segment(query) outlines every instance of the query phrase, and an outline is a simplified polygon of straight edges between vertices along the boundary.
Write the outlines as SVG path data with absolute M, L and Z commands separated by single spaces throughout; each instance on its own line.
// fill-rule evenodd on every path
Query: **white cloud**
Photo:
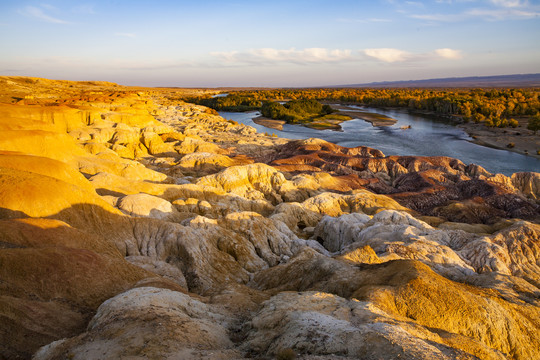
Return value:
M 492 3 L 498 6 L 509 8 L 518 7 L 522 7 L 527 5 L 527 2 L 523 2 L 519 0 L 491 0 Z
M 447 48 L 442 48 L 444 49 L 436 49 L 434 52 L 436 56 L 446 59 L 461 59 L 463 56 L 460 50 L 456 50 Z
M 420 2 L 412 1 L 405 1 L 406 5 L 420 7 L 424 7 L 424 4 Z
M 96 13 L 94 9 L 94 5 L 88 4 L 83 4 L 73 7 L 71 11 L 74 13 L 79 14 L 84 14 L 91 15 L 96 14 Z
M 423 20 L 441 22 L 453 22 L 465 20 L 463 15 L 447 14 L 413 14 L 408 16 L 415 19 Z
M 54 11 L 58 9 L 54 6 L 50 4 L 45 3 L 41 3 L 40 6 L 45 9 L 52 11 Z
M 408 14 L 409 17 L 422 20 L 441 22 L 459 22 L 474 19 L 478 19 L 488 21 L 511 20 L 532 19 L 540 16 L 540 6 L 536 5 L 531 5 L 529 1 L 517 0 L 491 0 L 478 7 L 470 7 L 458 13 L 444 13 Z M 439 0 L 438 3 L 444 3 L 451 4 L 455 2 L 459 2 L 459 0 Z M 460 1 L 465 3 L 465 0 Z
M 132 33 L 116 33 L 113 35 L 120 37 L 136 38 L 136 34 Z
M 444 3 L 449 4 L 458 3 L 471 2 L 475 2 L 478 0 L 436 0 L 437 3 Z
M 19 12 L 22 14 L 26 16 L 32 17 L 46 22 L 60 24 L 69 24 L 69 22 L 56 18 L 47 14 L 40 8 L 32 6 L 26 6 Z M 44 4 L 43 6 L 46 8 L 51 9 L 51 6 Z
M 364 19 L 344 18 L 340 18 L 336 21 L 343 23 L 380 23 L 385 22 L 383 23 L 393 22 L 393 20 L 385 18 L 370 18 Z
M 343 50 L 336 49 L 332 50 L 323 48 L 310 48 L 301 50 L 291 49 L 284 49 L 263 48 L 244 51 L 214 52 L 209 54 L 220 60 L 220 65 L 232 65 L 232 66 L 245 64 L 257 66 L 258 65 L 272 65 L 286 63 L 292 63 L 302 65 L 317 64 L 321 64 L 325 63 L 329 64 L 338 63 L 376 61 L 386 63 L 412 63 L 416 62 L 440 60 L 446 59 L 451 60 L 457 60 L 462 58 L 463 56 L 460 50 L 446 48 L 436 49 L 430 52 L 422 53 L 414 53 L 404 50 L 389 48 L 376 48 L 353 51 L 347 49 Z
M 328 63 L 352 60 L 351 50 L 331 50 L 323 48 L 309 48 L 301 50 L 297 50 L 293 48 L 284 50 L 269 48 L 262 48 L 260 49 L 251 49 L 244 52 L 233 51 L 229 52 L 214 52 L 210 55 L 219 58 L 228 63 L 240 63 L 259 64 L 278 63 L 287 62 L 300 64 L 317 63 Z
M 381 48 L 377 49 L 367 49 L 363 52 L 368 56 L 384 62 L 390 63 L 397 62 L 402 62 L 407 60 L 411 57 L 410 53 L 398 49 L 386 48 Z
M 494 20 L 517 19 L 521 19 L 534 18 L 540 16 L 540 11 L 530 11 L 515 9 L 506 8 L 504 9 L 473 9 L 466 12 L 465 15 L 472 17 L 482 17 L 488 20 Z

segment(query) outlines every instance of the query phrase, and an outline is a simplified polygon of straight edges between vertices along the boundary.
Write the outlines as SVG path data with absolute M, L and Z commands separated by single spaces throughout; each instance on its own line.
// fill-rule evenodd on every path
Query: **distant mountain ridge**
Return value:
M 359 84 L 337 85 L 333 87 L 409 87 L 424 87 L 428 88 L 435 87 L 453 88 L 490 87 L 540 87 L 540 73 L 534 74 L 521 74 L 507 75 L 485 76 L 441 78 L 417 80 L 395 81 L 376 82 Z

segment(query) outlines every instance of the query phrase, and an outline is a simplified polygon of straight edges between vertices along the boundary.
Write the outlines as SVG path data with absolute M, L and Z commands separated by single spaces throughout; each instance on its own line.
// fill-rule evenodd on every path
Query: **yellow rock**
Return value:
M 72 167 L 63 162 L 44 157 L 8 152 L 0 151 L 0 168 L 6 168 L 26 171 L 51 177 L 79 187 L 90 192 L 94 192 L 94 189 L 90 182 L 79 172 Z
M 0 168 L 0 213 L 2 218 L 37 217 L 43 217 L 68 218 L 72 215 L 76 217 L 83 216 L 77 211 L 78 207 L 99 208 L 108 213 L 121 215 L 120 211 L 114 208 L 100 198 L 96 193 L 58 179 L 43 175 L 15 169 Z
M 17 131 L 10 130 L 6 131 L 0 131 L 0 151 L 14 151 L 26 154 L 41 156 L 65 162 L 73 165 L 74 157 L 79 156 L 87 156 L 86 152 L 76 144 L 72 137 L 66 134 L 37 130 L 25 130 Z
M 26 119 L 26 125 L 33 129 L 38 129 L 42 126 L 45 130 L 61 132 L 68 132 L 74 129 L 90 124 L 95 118 L 100 118 L 101 114 L 99 111 L 81 110 L 65 106 L 46 106 L 1 104 L 0 109 L 0 128 L 7 129 L 10 123 L 21 125 L 19 121 L 12 121 L 15 119 Z
M 370 246 L 366 245 L 367 246 L 360 247 L 346 253 L 337 257 L 337 259 L 347 261 L 358 264 L 366 263 L 367 264 L 374 264 L 381 263 L 381 260 Z

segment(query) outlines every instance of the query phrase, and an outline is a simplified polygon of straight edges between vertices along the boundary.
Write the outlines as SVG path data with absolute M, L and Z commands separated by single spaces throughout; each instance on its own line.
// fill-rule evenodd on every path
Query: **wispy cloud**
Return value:
M 435 55 L 441 58 L 448 59 L 459 59 L 463 58 L 462 52 L 460 50 L 456 50 L 447 48 L 442 48 L 444 49 L 436 49 L 434 52 Z
M 405 1 L 405 4 L 411 6 L 420 7 L 424 7 L 424 4 L 420 2 L 414 1 Z
M 535 18 L 540 16 L 540 11 L 531 10 L 531 11 L 512 8 L 505 8 L 503 9 L 472 9 L 468 11 L 463 14 L 472 17 L 480 17 L 489 20 L 521 19 L 528 19 Z
M 40 7 L 51 11 L 56 11 L 57 9 L 56 7 L 50 4 L 46 3 L 42 3 L 41 2 Z
M 471 2 L 475 2 L 478 0 L 436 0 L 437 3 L 446 3 L 446 4 L 461 3 Z
M 24 15 L 30 17 L 43 21 L 51 23 L 60 24 L 69 24 L 69 22 L 52 16 L 45 13 L 44 8 L 49 10 L 53 10 L 55 8 L 47 4 L 43 4 L 41 8 L 33 6 L 26 6 L 21 10 L 19 12 Z
M 82 14 L 91 15 L 96 14 L 96 11 L 94 9 L 94 5 L 90 4 L 83 4 L 73 7 L 71 11 L 74 13 L 78 14 Z
M 454 14 L 456 15 L 448 14 L 413 14 L 408 16 L 415 19 L 430 21 L 439 22 L 455 22 L 464 20 L 464 16 L 461 14 Z
M 380 48 L 376 49 L 366 49 L 362 52 L 369 57 L 385 63 L 397 63 L 412 62 L 431 61 L 444 59 L 449 60 L 457 60 L 463 58 L 462 51 L 453 49 L 445 48 L 437 49 L 431 52 L 423 53 L 414 53 L 398 49 L 388 48 Z
M 341 49 L 310 48 L 301 50 L 293 49 L 281 49 L 264 48 L 260 49 L 252 49 L 245 51 L 215 52 L 209 54 L 220 60 L 222 65 L 251 65 L 255 66 L 268 65 L 273 65 L 283 63 L 290 63 L 304 65 L 330 63 L 340 63 L 370 61 L 376 61 L 384 63 L 394 63 L 413 62 L 442 59 L 455 60 L 462 58 L 461 51 L 447 48 L 437 49 L 427 53 L 415 53 L 399 49 L 387 48 L 380 48 L 366 49 L 354 51 L 349 49 Z
M 492 3 L 498 6 L 511 8 L 518 7 L 523 7 L 528 5 L 528 2 L 526 1 L 514 0 L 491 0 Z
M 536 18 L 540 16 L 540 6 L 530 4 L 529 1 L 515 0 L 490 0 L 482 6 L 465 8 L 461 12 L 451 13 L 426 13 L 422 14 L 414 13 L 410 13 L 406 16 L 416 19 L 437 22 L 459 22 L 474 19 L 478 19 L 488 21 L 515 20 L 522 20 Z M 474 2 L 470 0 L 438 0 L 437 2 L 441 3 L 452 4 L 456 2 Z
M 392 22 L 392 20 L 391 19 L 381 18 L 372 18 L 362 19 L 344 18 L 340 18 L 336 20 L 339 22 L 346 23 L 373 23 Z
M 387 63 L 402 62 L 407 60 L 411 58 L 411 53 L 397 49 L 387 48 L 380 48 L 376 49 L 367 49 L 363 52 L 368 56 Z
M 301 50 L 297 50 L 293 48 L 284 50 L 268 48 L 263 48 L 259 49 L 251 49 L 247 51 L 240 52 L 236 51 L 226 52 L 214 52 L 210 54 L 228 63 L 238 63 L 259 64 L 270 63 L 287 62 L 299 64 L 320 63 L 331 63 L 352 60 L 351 51 L 347 49 L 343 50 L 333 50 L 322 48 L 309 48 Z
M 113 35 L 120 37 L 136 38 L 136 34 L 132 33 L 128 33 L 118 32 L 120 33 L 116 33 Z

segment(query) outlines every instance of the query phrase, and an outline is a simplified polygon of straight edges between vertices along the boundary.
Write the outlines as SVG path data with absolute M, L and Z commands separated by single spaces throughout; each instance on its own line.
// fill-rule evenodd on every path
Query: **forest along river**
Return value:
M 501 173 L 507 175 L 517 172 L 528 171 L 540 172 L 540 160 L 535 158 L 504 150 L 495 149 L 478 145 L 470 142 L 471 138 L 462 130 L 437 117 L 429 117 L 410 114 L 403 110 L 386 110 L 366 108 L 361 108 L 362 111 L 372 112 L 390 116 L 398 121 L 395 125 L 387 127 L 374 127 L 364 120 L 356 119 L 341 123 L 342 131 L 324 130 L 317 130 L 298 125 L 285 124 L 282 131 L 271 129 L 254 123 L 252 119 L 260 115 L 260 112 L 218 112 L 221 116 L 255 128 L 262 133 L 275 134 L 280 137 L 292 139 L 319 138 L 346 147 L 367 146 L 380 150 L 386 155 L 437 156 L 446 156 L 459 159 L 466 164 L 474 163 L 483 167 L 491 173 Z M 411 129 L 400 129 L 410 125 Z

